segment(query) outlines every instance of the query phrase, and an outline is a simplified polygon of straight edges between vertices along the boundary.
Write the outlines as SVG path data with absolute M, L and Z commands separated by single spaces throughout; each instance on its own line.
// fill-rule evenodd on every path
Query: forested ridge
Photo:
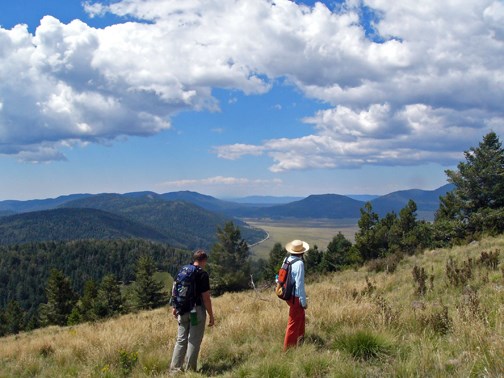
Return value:
M 210 248 L 216 240 L 215 233 L 218 227 L 223 225 L 229 220 L 227 216 L 211 212 L 195 205 L 179 201 L 167 201 L 147 196 L 139 198 L 130 198 L 115 194 L 104 194 L 69 202 L 60 208 L 0 217 L 0 245 L 53 240 L 59 241 L 83 239 L 110 239 L 133 238 L 145 239 L 169 244 L 175 247 L 187 249 Z M 235 220 L 242 230 L 246 240 L 251 244 L 263 239 L 266 235 L 264 231 L 252 228 L 242 221 Z
M 52 269 L 57 269 L 70 279 L 72 289 L 78 294 L 82 294 L 85 281 L 92 280 L 98 282 L 107 274 L 111 274 L 124 284 L 130 283 L 135 277 L 135 266 L 140 256 L 147 255 L 152 257 L 158 270 L 174 275 L 179 266 L 190 261 L 190 253 L 166 245 L 140 240 L 80 240 L 82 241 L 28 243 L 9 246 L 0 246 L 0 308 L 5 308 L 9 302 L 16 301 L 22 309 L 32 315 L 37 311 L 38 306 L 46 301 L 46 295 L 45 288 Z
M 86 239 L 118 239 L 137 238 L 168 243 L 168 237 L 153 228 L 111 213 L 95 209 L 81 209 L 67 208 L 33 212 L 14 215 L 0 219 L 0 244 L 4 245 L 43 241 L 64 241 Z
M 189 249 L 202 248 L 210 248 L 216 240 L 216 229 L 230 220 L 228 216 L 212 212 L 190 203 L 182 201 L 167 201 L 151 195 L 147 195 L 137 198 L 131 198 L 115 194 L 102 194 L 65 203 L 64 207 L 81 208 L 90 208 L 99 209 L 119 215 L 133 221 L 139 222 L 154 229 L 163 234 L 169 239 L 169 244 Z M 234 220 L 243 231 L 245 237 L 250 244 L 265 238 L 265 231 L 253 229 L 245 223 L 238 220 Z

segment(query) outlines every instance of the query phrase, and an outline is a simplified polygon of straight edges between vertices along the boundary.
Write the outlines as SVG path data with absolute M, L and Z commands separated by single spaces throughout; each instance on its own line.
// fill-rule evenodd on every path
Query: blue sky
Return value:
M 118 1 L 2 0 L 0 14 L 0 200 L 44 198 L 73 193 L 194 190 L 219 197 L 235 197 L 251 195 L 378 194 L 409 188 L 434 189 L 446 183 L 445 169 L 455 167 L 463 158 L 463 151 L 478 144 L 484 134 L 493 129 L 500 137 L 504 129 L 504 3 L 500 0 L 423 1 L 404 0 L 396 4 L 383 0 L 312 1 L 228 0 L 124 0 Z

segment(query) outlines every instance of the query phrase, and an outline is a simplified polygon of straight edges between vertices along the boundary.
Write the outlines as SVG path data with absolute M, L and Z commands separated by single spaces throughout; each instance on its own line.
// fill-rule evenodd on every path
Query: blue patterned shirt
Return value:
M 292 262 L 291 267 L 291 277 L 295 284 L 295 296 L 299 298 L 301 306 L 306 307 L 307 304 L 305 288 L 304 277 L 305 272 L 304 269 L 304 262 L 300 257 L 292 255 L 288 257 L 288 261 Z

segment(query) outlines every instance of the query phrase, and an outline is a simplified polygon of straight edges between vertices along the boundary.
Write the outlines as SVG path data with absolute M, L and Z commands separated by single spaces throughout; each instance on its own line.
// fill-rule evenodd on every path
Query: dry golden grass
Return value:
M 319 278 L 306 286 L 309 298 L 306 339 L 304 345 L 285 354 L 281 352 L 288 310 L 286 304 L 277 299 L 271 291 L 227 294 L 214 299 L 217 325 L 206 332 L 200 356 L 201 373 L 188 373 L 188 377 L 213 375 L 231 377 L 371 377 L 395 376 L 444 377 L 504 377 L 504 278 L 501 270 L 493 271 L 474 267 L 474 278 L 468 283 L 472 289 L 450 286 L 446 278 L 445 265 L 450 255 L 460 262 L 470 257 L 477 258 L 483 250 L 504 250 L 504 237 L 486 240 L 474 245 L 446 250 L 428 251 L 421 255 L 409 257 L 402 261 L 394 274 L 368 273 L 365 267 Z M 168 369 L 176 333 L 177 324 L 166 308 L 124 316 L 101 323 L 80 325 L 75 327 L 51 327 L 0 339 L 0 377 L 76 377 L 169 376 Z M 416 296 L 411 272 L 414 265 L 422 266 L 434 279 L 434 288 L 421 297 Z M 364 342 L 354 336 L 362 336 L 373 354 L 368 358 L 361 358 L 351 348 Z M 478 301 L 469 302 L 470 292 L 475 292 Z M 131 369 L 123 359 L 131 358 Z M 443 307 L 447 308 L 447 319 L 443 314 Z M 500 268 L 504 265 L 501 251 Z M 368 275 L 370 286 L 365 282 Z

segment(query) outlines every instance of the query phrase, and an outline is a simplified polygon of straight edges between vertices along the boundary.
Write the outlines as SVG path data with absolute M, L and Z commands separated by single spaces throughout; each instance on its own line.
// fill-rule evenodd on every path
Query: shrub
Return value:
M 482 251 L 478 263 L 483 266 L 487 267 L 488 269 L 497 270 L 497 269 L 499 262 L 499 258 L 500 250 L 496 249 L 498 250 L 488 252 Z
M 45 358 L 50 356 L 54 354 L 55 351 L 52 345 L 47 343 L 43 345 L 42 345 L 39 350 L 39 354 L 40 356 Z
M 399 314 L 398 312 L 393 310 L 391 306 L 387 301 L 387 300 L 380 295 L 379 295 L 375 298 L 374 303 L 375 303 L 377 307 L 378 313 L 382 316 L 384 324 L 388 325 L 393 323 L 397 321 Z
M 459 313 L 461 318 L 465 321 L 471 321 L 469 320 L 479 319 L 483 320 L 485 317 L 485 312 L 480 306 L 480 301 L 476 290 L 472 288 L 468 287 L 464 289 L 464 293 L 462 297 L 462 301 L 458 304 L 457 309 Z
M 450 256 L 446 265 L 446 273 L 449 283 L 453 286 L 463 286 L 471 279 L 473 274 L 472 270 L 473 264 L 473 260 L 470 258 L 466 261 L 463 262 L 462 267 L 459 268 L 457 264 L 451 256 Z
M 441 309 L 433 312 L 429 315 L 420 317 L 420 322 L 424 328 L 430 327 L 435 332 L 442 335 L 445 335 L 451 331 L 453 327 L 453 321 L 449 314 L 447 306 L 442 306 Z
M 416 289 L 416 293 L 419 295 L 425 295 L 426 291 L 426 285 L 427 275 L 424 268 L 423 267 L 419 267 L 415 265 L 412 272 L 413 278 L 415 282 L 418 286 Z
M 361 296 L 370 295 L 377 289 L 376 285 L 371 282 L 368 277 L 367 275 L 365 278 L 366 283 L 366 287 L 360 292 Z
M 335 341 L 334 348 L 345 351 L 352 355 L 355 358 L 361 360 L 368 360 L 385 356 L 390 354 L 391 348 L 389 344 L 381 337 L 375 335 L 368 331 L 360 330 L 353 334 L 344 335 Z
M 119 364 L 123 375 L 126 376 L 130 374 L 138 361 L 138 353 L 136 352 L 131 352 L 131 353 L 126 350 L 120 348 L 119 353 Z
M 387 257 L 379 258 L 375 259 L 368 262 L 367 267 L 367 272 L 385 272 L 391 274 L 395 272 L 399 263 L 403 258 L 403 254 L 399 253 L 395 253 L 385 256 Z

